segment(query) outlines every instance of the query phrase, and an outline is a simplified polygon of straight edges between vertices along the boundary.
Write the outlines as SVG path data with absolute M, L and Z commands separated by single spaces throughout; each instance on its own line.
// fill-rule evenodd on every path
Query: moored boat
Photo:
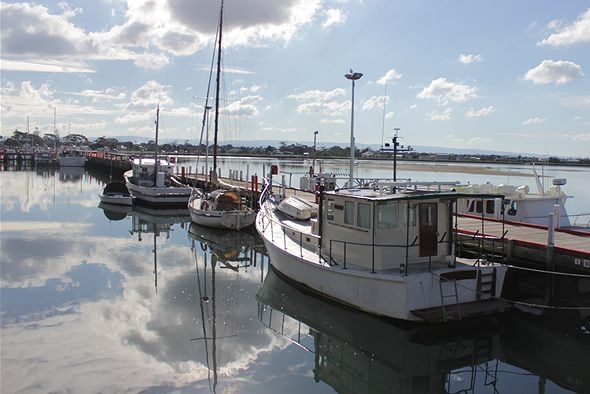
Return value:
M 82 148 L 70 147 L 65 146 L 60 149 L 57 157 L 58 165 L 61 167 L 84 167 L 87 159 L 86 154 L 86 150 Z
M 277 209 L 282 197 L 263 191 L 256 223 L 257 230 L 262 237 L 274 268 L 284 276 L 324 296 L 369 313 L 403 320 L 433 322 L 456 320 L 503 311 L 508 305 L 499 299 L 507 267 L 498 263 L 457 257 L 455 253 L 454 220 L 457 199 L 462 197 L 462 193 L 433 190 L 423 190 L 410 182 L 397 182 L 374 189 L 349 189 L 321 192 L 318 216 L 307 220 L 297 220 Z
M 194 188 L 187 206 L 193 222 L 199 225 L 213 228 L 233 230 L 240 230 L 252 225 L 256 218 L 256 211 L 245 203 L 238 188 L 220 181 L 217 177 L 217 146 L 219 127 L 219 99 L 221 75 L 222 26 L 223 20 L 223 0 L 221 4 L 216 47 L 217 65 L 216 76 L 215 122 L 213 152 L 213 169 L 211 173 L 212 183 L 218 187 L 210 192 Z M 206 101 L 203 119 L 203 127 L 202 134 L 205 130 L 208 110 L 212 108 Z M 207 130 L 207 146 L 208 150 L 208 128 Z M 210 71 L 213 72 L 213 66 Z
M 134 198 L 130 193 L 128 189 L 125 184 L 118 182 L 111 182 L 105 186 L 102 192 L 99 196 L 100 200 L 102 203 L 118 205 L 132 206 Z
M 158 156 L 158 136 L 159 114 L 159 106 L 156 115 L 156 138 L 155 142 L 156 148 L 154 158 L 134 158 L 132 164 L 132 169 L 124 173 L 125 183 L 130 193 L 137 201 L 148 205 L 165 207 L 170 206 L 186 206 L 191 194 L 192 188 L 183 184 L 177 180 L 174 174 L 175 163 L 175 159 L 162 157 Z
M 192 222 L 199 225 L 212 228 L 235 230 L 240 230 L 248 227 L 252 225 L 256 218 L 256 211 L 244 202 L 238 191 L 232 190 L 219 189 L 206 193 L 198 189 L 194 189 L 188 204 L 188 208 Z
M 547 226 L 549 222 L 549 215 L 553 214 L 555 221 L 555 227 L 571 227 L 571 222 L 565 206 L 568 197 L 561 189 L 567 182 L 565 178 L 554 178 L 550 187 L 545 189 L 534 167 L 533 172 L 537 187 L 537 193 L 532 192 L 527 184 L 518 186 L 503 184 L 495 185 L 491 183 L 479 184 L 457 185 L 456 190 L 467 195 L 458 201 L 457 213 L 462 214 L 479 216 L 490 219 L 502 220 Z M 501 194 L 504 198 L 494 197 L 480 198 L 481 193 L 488 194 Z

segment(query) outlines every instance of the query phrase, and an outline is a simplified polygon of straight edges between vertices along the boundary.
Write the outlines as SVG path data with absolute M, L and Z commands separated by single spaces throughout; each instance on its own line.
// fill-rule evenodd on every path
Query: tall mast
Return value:
M 215 119 L 214 136 L 213 159 L 213 169 L 217 174 L 217 153 L 219 121 L 219 103 L 220 87 L 221 65 L 221 52 L 222 34 L 223 12 L 223 5 L 224 1 L 221 0 L 221 4 L 219 22 L 218 48 L 217 55 L 216 89 L 215 104 Z
M 53 141 L 54 139 L 54 153 L 58 152 L 57 151 L 57 137 L 56 120 L 56 107 L 54 107 L 54 128 L 53 132 L 54 136 Z
M 158 149 L 159 145 L 158 141 L 159 123 L 159 102 L 157 108 L 156 120 L 155 125 L 156 123 L 155 141 L 154 170 L 154 186 L 157 186 L 158 163 Z

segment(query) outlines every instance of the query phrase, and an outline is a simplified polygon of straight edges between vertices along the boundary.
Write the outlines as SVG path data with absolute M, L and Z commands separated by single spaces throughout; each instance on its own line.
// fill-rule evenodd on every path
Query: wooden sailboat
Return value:
M 256 212 L 250 206 L 246 205 L 237 189 L 229 189 L 222 188 L 208 192 L 194 188 L 188 203 L 188 208 L 193 222 L 199 225 L 215 228 L 238 230 L 251 226 L 254 222 L 256 217 Z M 215 107 L 215 123 L 213 153 L 213 171 L 214 179 L 217 179 L 217 156 L 219 121 L 219 103 L 221 68 L 221 60 L 223 13 L 223 0 L 222 0 L 220 11 L 217 50 L 216 88 Z

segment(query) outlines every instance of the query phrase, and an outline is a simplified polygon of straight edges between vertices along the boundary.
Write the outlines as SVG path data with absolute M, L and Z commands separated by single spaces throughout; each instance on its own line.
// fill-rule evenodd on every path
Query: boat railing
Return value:
M 349 268 L 348 258 L 353 248 L 363 250 L 370 249 L 371 261 L 371 273 L 377 273 L 375 262 L 376 256 L 379 252 L 385 252 L 381 254 L 388 255 L 387 251 L 404 249 L 402 261 L 399 266 L 400 273 L 407 275 L 411 267 L 417 270 L 422 270 L 426 269 L 430 272 L 434 265 L 440 265 L 441 263 L 448 265 L 446 261 L 442 261 L 436 256 L 428 256 L 428 258 L 420 261 L 409 262 L 410 258 L 411 250 L 415 250 L 421 246 L 418 240 L 418 235 L 411 242 L 399 244 L 371 244 L 331 239 L 329 243 L 328 256 L 329 265 L 340 265 L 344 270 Z M 437 241 L 437 246 L 448 242 L 446 233 Z M 335 257 L 340 256 L 340 260 Z M 336 252 L 340 251 L 341 255 Z
M 280 242 L 283 249 L 287 251 L 290 247 L 296 247 L 300 257 L 303 257 L 306 250 L 318 254 L 318 263 L 333 266 L 339 266 L 345 269 L 349 268 L 349 257 L 352 253 L 358 257 L 359 249 L 371 258 L 370 273 L 376 273 L 376 255 L 391 255 L 388 251 L 404 249 L 399 267 L 400 273 L 407 275 L 412 270 L 420 271 L 425 270 L 431 271 L 433 267 L 437 267 L 443 264 L 451 267 L 455 267 L 455 259 L 450 261 L 434 256 L 411 262 L 412 251 L 420 247 L 417 236 L 406 243 L 396 244 L 374 244 L 331 239 L 329 242 L 327 255 L 318 252 L 320 241 L 320 236 L 308 233 L 275 219 L 271 207 L 267 204 L 261 204 L 260 213 L 257 217 L 261 229 L 264 233 L 270 228 L 269 234 L 272 243 Z M 504 261 L 504 243 L 502 239 L 497 237 L 476 235 L 469 238 L 477 243 L 475 248 L 471 249 L 458 240 L 456 248 L 460 253 L 471 254 L 473 250 L 477 250 L 473 257 L 473 266 L 486 265 L 490 263 Z M 449 243 L 446 231 L 437 241 L 437 250 L 439 245 Z M 492 242 L 491 252 L 483 253 L 485 242 Z M 289 245 L 289 241 L 297 245 Z
M 572 227 L 590 228 L 590 213 L 578 213 L 580 214 L 567 215 L 570 219 L 570 223 Z M 573 222 L 572 220 L 573 217 Z
M 264 233 L 270 226 L 270 234 L 271 240 L 274 244 L 277 235 L 279 234 L 283 244 L 282 246 L 284 250 L 288 250 L 288 239 L 296 243 L 300 256 L 303 257 L 304 251 L 309 249 L 309 247 L 316 248 L 319 244 L 320 237 L 314 234 L 304 233 L 299 229 L 291 226 L 274 219 L 274 215 L 270 211 L 271 209 L 268 205 L 264 204 L 260 207 L 261 214 L 256 216 L 262 230 Z M 325 263 L 319 255 L 318 255 L 320 263 Z M 276 231 L 277 227 L 281 231 Z

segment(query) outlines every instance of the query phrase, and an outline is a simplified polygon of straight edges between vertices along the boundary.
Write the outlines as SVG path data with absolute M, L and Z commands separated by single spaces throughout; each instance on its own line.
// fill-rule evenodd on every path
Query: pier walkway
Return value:
M 482 243 L 485 247 L 490 238 L 494 240 L 491 247 L 495 252 L 500 245 L 503 253 L 509 258 L 520 258 L 543 264 L 543 267 L 548 267 L 550 262 L 552 267 L 569 268 L 578 272 L 590 273 L 590 232 L 565 229 L 556 229 L 553 239 L 553 245 L 549 241 L 549 231 L 547 227 L 499 220 L 487 219 L 465 215 L 459 215 L 457 234 L 460 240 L 478 242 L 485 239 Z M 113 167 L 121 171 L 125 171 L 131 167 L 128 158 L 122 155 L 105 155 L 95 154 L 89 157 L 89 162 L 95 165 L 112 171 Z M 222 182 L 242 188 L 256 201 L 262 189 L 262 178 L 251 177 L 248 181 L 219 177 Z M 202 174 L 187 174 L 183 166 L 178 174 L 185 183 L 199 187 L 206 187 L 206 176 Z M 316 197 L 314 193 L 286 186 L 285 191 L 286 195 L 295 195 L 310 201 L 315 201 Z M 278 191 L 280 187 L 275 180 L 273 188 Z

